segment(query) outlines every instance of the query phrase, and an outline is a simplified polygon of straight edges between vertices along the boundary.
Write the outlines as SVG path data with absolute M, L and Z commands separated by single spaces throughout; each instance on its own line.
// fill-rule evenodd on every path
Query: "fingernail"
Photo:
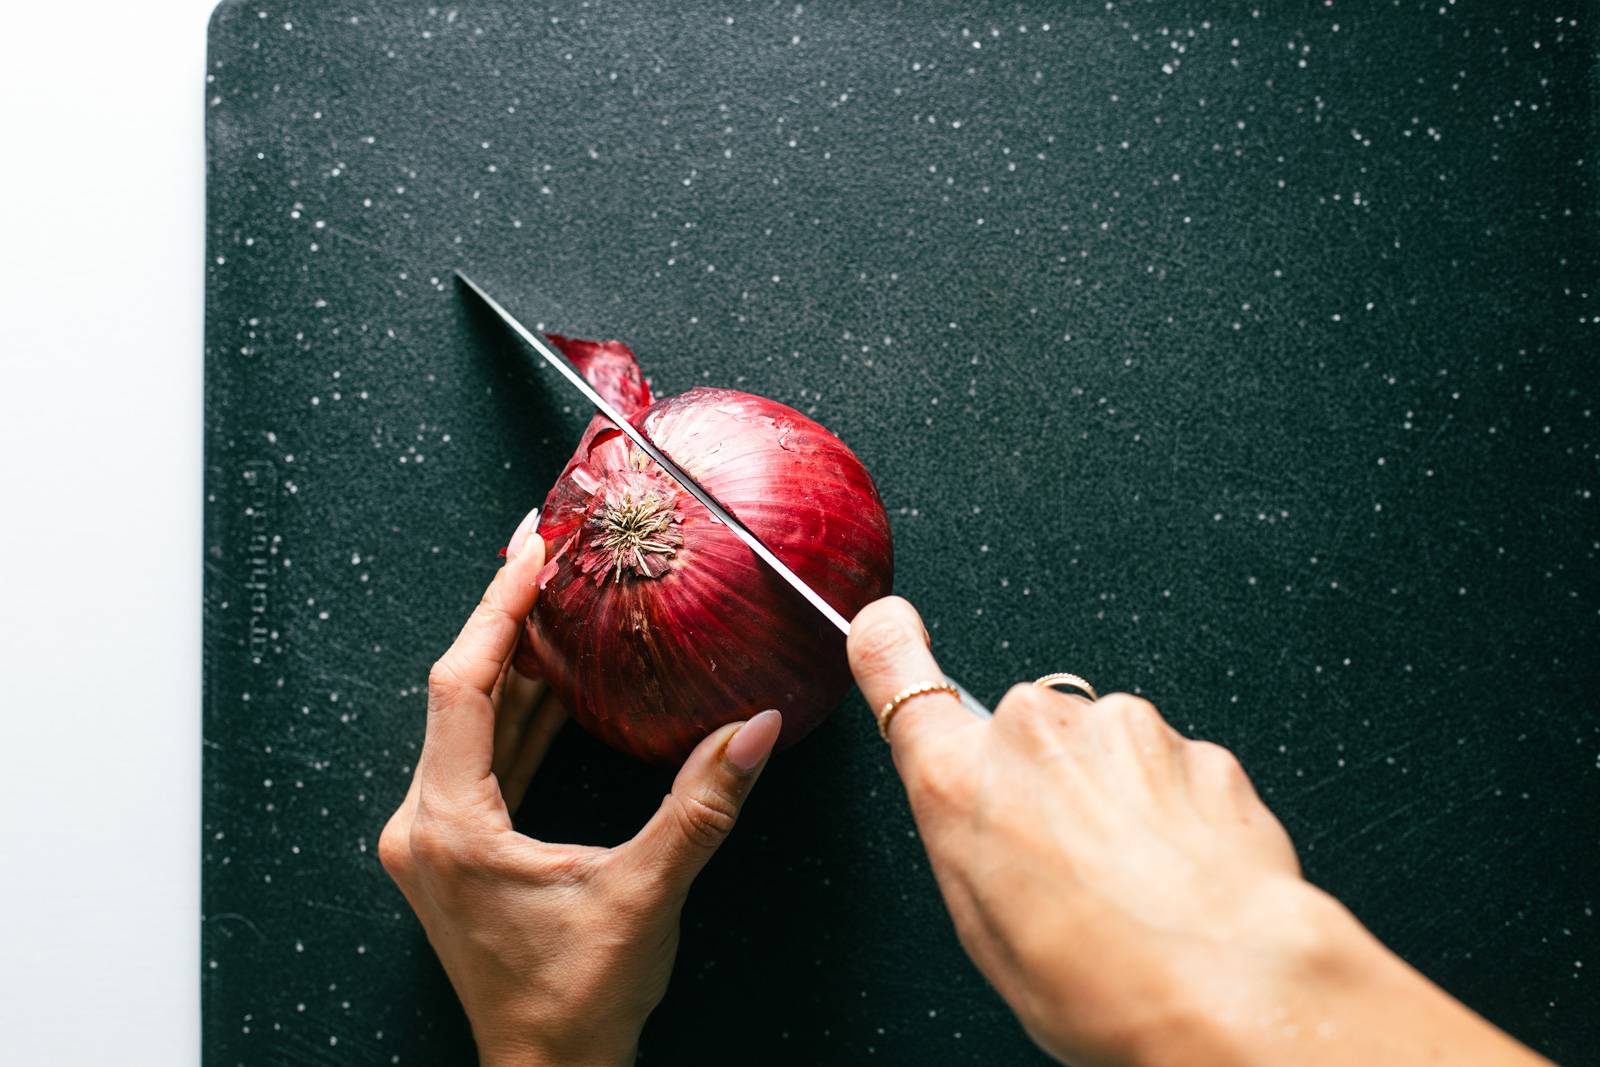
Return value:
M 776 709 L 768 709 L 747 720 L 728 742 L 725 748 L 725 757 L 740 773 L 747 774 L 753 772 L 771 752 L 780 732 L 782 724 L 781 714 Z
M 519 525 L 509 541 L 505 554 L 508 562 L 515 559 L 526 547 L 530 535 L 535 529 L 539 515 L 539 508 L 536 507 L 528 513 Z

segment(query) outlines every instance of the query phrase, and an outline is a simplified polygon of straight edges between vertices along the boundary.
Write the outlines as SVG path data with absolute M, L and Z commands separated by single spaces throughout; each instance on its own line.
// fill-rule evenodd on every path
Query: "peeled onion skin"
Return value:
M 842 635 L 606 420 L 598 417 L 546 501 L 538 527 L 552 557 L 539 577 L 543 591 L 528 624 L 520 668 L 535 665 L 581 725 L 612 746 L 655 764 L 677 764 L 709 731 L 775 706 L 784 713 L 780 749 L 798 740 L 829 715 L 851 684 Z M 891 589 L 892 549 L 887 517 L 869 474 L 850 450 L 821 425 L 782 404 L 734 390 L 698 388 L 628 412 L 631 421 L 847 618 Z

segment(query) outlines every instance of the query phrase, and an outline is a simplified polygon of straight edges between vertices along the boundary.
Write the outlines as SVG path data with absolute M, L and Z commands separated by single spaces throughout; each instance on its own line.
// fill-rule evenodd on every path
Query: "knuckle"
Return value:
M 737 819 L 738 807 L 732 800 L 718 793 L 706 793 L 673 794 L 675 801 L 674 808 L 680 831 L 689 842 L 702 849 L 714 849 L 729 835 Z
M 1156 707 L 1146 699 L 1125 693 L 1112 693 L 1098 701 L 1103 711 L 1125 722 L 1132 728 L 1147 731 L 1152 731 L 1166 728 L 1166 723 Z
M 1058 730 L 1062 724 L 1063 697 L 1030 683 L 1018 683 L 1009 689 L 997 707 L 995 713 L 995 724 L 1004 729 L 1021 732 L 1030 737 L 1037 737 Z
M 923 805 L 931 804 L 938 809 L 950 811 L 960 811 L 969 808 L 973 801 L 972 790 L 968 789 L 966 777 L 952 767 L 930 767 L 924 772 L 918 791 L 918 795 Z
M 1015 683 L 1009 688 L 996 709 L 996 715 L 1007 713 L 1014 715 L 1020 712 L 1025 713 L 1035 711 L 1048 705 L 1051 695 L 1047 690 L 1028 682 Z
M 430 669 L 427 680 L 428 693 L 431 699 L 438 699 L 452 696 L 460 689 L 461 681 L 459 674 L 446 656 L 435 662 Z
M 411 859 L 408 834 L 401 824 L 400 815 L 396 814 L 386 824 L 378 839 L 378 854 L 381 865 L 390 876 L 397 880 L 409 874 Z
M 1213 774 L 1223 779 L 1243 779 L 1245 775 L 1242 765 L 1235 754 L 1224 746 L 1205 740 L 1187 741 L 1187 752 L 1192 759 Z
M 965 806 L 972 800 L 968 771 L 969 761 L 962 752 L 950 747 L 936 744 L 922 753 L 904 772 L 903 778 L 908 792 L 924 804 L 929 803 L 942 807 Z
M 1130 717 L 1146 717 L 1159 714 L 1153 704 L 1145 699 L 1125 692 L 1117 692 L 1106 695 L 1099 702 L 1106 710 Z
M 902 779 L 908 793 L 915 797 L 933 797 L 936 792 L 936 784 L 939 778 L 937 771 L 938 758 L 934 756 L 930 755 L 907 764 L 902 771 Z

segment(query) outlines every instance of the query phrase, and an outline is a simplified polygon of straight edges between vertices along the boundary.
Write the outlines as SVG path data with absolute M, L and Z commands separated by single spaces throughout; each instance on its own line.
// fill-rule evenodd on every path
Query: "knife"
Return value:
M 843 634 L 848 636 L 851 624 L 814 589 L 794 572 L 755 534 L 719 503 L 594 389 L 570 362 L 525 326 L 501 304 L 462 271 L 456 269 L 455 276 L 506 325 L 584 395 L 590 403 L 666 473 L 676 481 L 766 564 Z M 943 680 L 957 691 L 959 701 L 968 711 L 987 719 L 993 714 L 967 690 L 946 674 Z

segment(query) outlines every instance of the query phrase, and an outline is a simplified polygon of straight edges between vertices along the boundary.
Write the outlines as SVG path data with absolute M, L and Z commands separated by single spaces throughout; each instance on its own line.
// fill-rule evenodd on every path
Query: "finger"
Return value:
M 521 545 L 509 550 L 506 562 L 496 574 L 453 644 L 435 666 L 435 672 L 443 676 L 438 681 L 445 688 L 470 688 L 488 696 L 504 668 L 528 615 L 532 610 L 538 591 L 534 579 L 544 562 L 543 540 L 531 531 L 522 535 Z M 536 519 L 536 512 L 524 520 L 524 526 L 530 526 Z
M 507 662 L 503 664 L 489 695 L 490 699 L 498 706 L 510 669 L 509 657 Z
M 544 682 L 527 678 L 508 668 L 496 702 L 496 712 L 493 771 L 503 783 L 521 749 L 523 737 L 546 688 Z
M 1052 760 L 1069 757 L 1079 758 L 1087 733 L 1084 723 L 1090 703 L 1085 697 L 1024 682 L 1012 685 L 995 709 L 991 724 L 995 736 L 1019 747 L 1026 758 Z
M 528 635 L 528 628 L 525 624 L 509 662 L 512 669 L 529 678 L 537 679 L 543 677 L 543 669 L 533 651 Z
M 543 563 L 544 547 L 537 533 L 527 534 L 522 550 L 508 557 L 455 642 L 430 672 L 428 719 L 423 758 L 423 785 L 450 791 L 478 784 L 493 771 L 495 706 L 488 696 L 537 596 L 534 579 Z
M 568 713 L 553 692 L 545 692 L 532 715 L 522 737 L 520 746 L 507 772 L 499 776 L 505 801 L 508 811 L 515 813 L 521 805 L 528 789 L 554 738 L 568 718 Z
M 932 654 L 920 616 L 908 601 L 898 597 L 887 597 L 866 606 L 853 619 L 847 641 L 850 669 L 874 713 L 907 687 L 927 683 L 942 683 L 944 676 Z M 909 699 L 894 714 L 888 731 L 898 766 L 903 758 L 915 761 L 918 746 L 939 733 L 967 725 L 974 721 L 953 696 L 940 691 Z
M 1112 693 L 1093 703 L 1084 714 L 1084 719 L 1095 740 L 1097 750 L 1122 779 L 1141 782 L 1149 786 L 1165 785 L 1177 778 L 1183 771 L 1179 749 L 1182 739 L 1165 721 L 1153 704 L 1141 698 L 1124 693 Z
M 744 723 L 729 724 L 707 736 L 689 756 L 660 808 L 635 838 L 622 847 L 626 862 L 639 865 L 655 884 L 678 896 L 687 892 L 689 885 L 730 832 L 745 799 L 769 757 L 783 724 L 779 712 L 767 709 Z

